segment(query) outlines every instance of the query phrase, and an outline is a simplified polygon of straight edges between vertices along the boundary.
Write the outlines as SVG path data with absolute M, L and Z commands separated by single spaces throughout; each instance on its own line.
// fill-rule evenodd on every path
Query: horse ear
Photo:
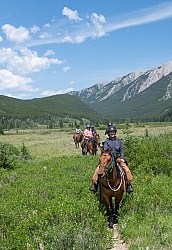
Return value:
M 106 151 L 109 153 L 111 153 L 112 152 L 112 148 L 110 148 Z

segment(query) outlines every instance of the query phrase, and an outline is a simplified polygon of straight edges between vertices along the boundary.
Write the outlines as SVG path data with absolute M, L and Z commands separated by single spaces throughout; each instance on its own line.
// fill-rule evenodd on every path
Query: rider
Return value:
M 105 132 L 106 137 L 108 138 L 108 130 L 110 126 L 114 126 L 113 125 L 110 121 L 108 124 L 108 127 Z
M 75 133 L 78 134 L 82 133 L 82 130 L 80 129 L 80 125 L 77 125 Z
M 123 169 L 126 175 L 127 183 L 126 192 L 130 193 L 134 191 L 133 190 L 132 184 L 133 178 L 131 173 L 129 169 L 126 161 L 124 158 L 124 152 L 122 143 L 120 139 L 116 137 L 116 133 L 117 131 L 115 127 L 113 126 L 109 126 L 108 131 L 108 137 L 105 141 L 103 145 L 104 150 L 107 151 L 110 147 L 112 150 L 112 152 L 116 159 L 118 163 Z M 97 167 L 94 174 L 92 179 L 92 183 L 95 185 L 89 189 L 95 193 L 96 191 L 97 193 L 98 185 L 98 179 L 99 167 Z
M 97 133 L 94 127 L 94 125 L 92 125 L 91 128 L 92 134 L 93 136 L 97 135 Z
M 84 141 L 80 144 L 83 144 L 83 148 L 84 148 L 90 138 L 94 137 L 93 136 L 91 129 L 91 127 L 88 123 L 86 126 L 86 129 L 84 131 Z

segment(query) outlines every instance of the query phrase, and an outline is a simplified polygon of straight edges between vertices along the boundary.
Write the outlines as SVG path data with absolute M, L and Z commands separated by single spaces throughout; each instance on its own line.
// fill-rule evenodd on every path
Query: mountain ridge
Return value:
M 151 118 L 151 119 L 155 117 L 154 112 L 158 118 L 165 115 L 168 116 L 166 110 L 170 110 L 168 111 L 171 112 L 172 104 L 172 61 L 168 61 L 168 62 L 164 64 L 153 69 L 148 70 L 144 72 L 133 72 L 121 77 L 119 77 L 114 80 L 110 82 L 105 84 L 101 83 L 96 84 L 91 87 L 82 90 L 78 92 L 70 92 L 69 95 L 75 95 L 92 108 L 98 112 L 101 110 L 101 114 L 111 115 L 120 118 L 120 117 L 125 118 L 138 119 L 142 118 L 143 114 L 138 112 L 133 112 L 135 105 L 144 110 L 144 117 L 147 118 Z M 150 91 L 153 97 L 155 91 L 156 98 L 152 98 L 149 94 Z M 157 98 L 156 88 L 160 92 Z M 121 112 L 127 109 L 128 106 L 128 112 Z M 161 112 L 155 112 L 155 108 Z M 152 114 L 150 114 L 150 110 L 152 107 Z M 150 90 L 153 87 L 154 92 Z M 142 106 L 138 104 L 142 102 Z M 139 101 L 137 104 L 135 100 Z M 118 108 L 119 112 L 115 110 Z M 148 101 L 149 107 L 147 104 Z

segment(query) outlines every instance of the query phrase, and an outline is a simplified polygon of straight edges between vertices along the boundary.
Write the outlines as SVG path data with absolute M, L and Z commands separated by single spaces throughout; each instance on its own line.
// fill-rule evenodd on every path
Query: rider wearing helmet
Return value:
M 92 124 L 91 129 L 93 136 L 97 135 L 97 133 L 94 127 L 94 124 L 93 126 Z
M 84 140 L 81 144 L 82 146 L 82 143 L 84 148 L 90 138 L 94 137 L 93 136 L 91 129 L 91 127 L 89 123 L 88 125 L 87 123 L 86 128 L 84 131 Z
M 110 126 L 114 126 L 113 125 L 110 121 L 108 124 L 108 127 L 105 132 L 106 137 L 108 137 L 108 130 Z
M 122 139 L 117 138 L 116 135 L 117 129 L 113 125 L 108 127 L 108 137 L 104 142 L 103 147 L 106 152 L 110 147 L 112 149 L 112 153 L 115 157 L 118 163 L 123 169 L 126 175 L 127 183 L 126 188 L 126 192 L 130 193 L 133 192 L 132 184 L 133 178 L 131 173 L 127 165 L 127 163 L 125 159 L 124 158 L 124 153 L 123 146 L 121 140 Z M 89 189 L 95 193 L 96 191 L 97 193 L 98 185 L 98 179 L 99 167 L 97 167 L 94 174 L 92 179 L 92 183 L 95 185 Z

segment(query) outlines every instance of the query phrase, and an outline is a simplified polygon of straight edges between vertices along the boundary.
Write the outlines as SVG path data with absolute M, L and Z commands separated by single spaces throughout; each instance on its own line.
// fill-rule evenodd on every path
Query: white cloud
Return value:
M 47 32 L 43 32 L 43 33 L 39 35 L 39 38 L 44 39 L 53 37 L 52 36 L 52 34 Z
M 102 15 L 100 14 L 99 16 L 97 13 L 93 13 L 91 16 L 91 20 L 95 28 L 95 30 L 93 34 L 93 36 L 97 36 L 99 37 L 104 36 L 106 32 L 105 31 L 103 24 L 107 23 L 106 22 L 105 17 Z
M 38 91 L 38 88 L 32 88 L 29 84 L 33 82 L 33 80 L 31 78 L 23 77 L 14 74 L 7 70 L 3 69 L 4 70 L 0 70 L 0 90 L 15 89 L 17 89 L 21 91 L 26 91 L 33 92 Z
M 74 84 L 74 81 L 72 81 L 68 84 L 72 84 L 70 85 Z
M 47 23 L 42 27 L 46 28 L 50 28 L 51 27 L 49 23 Z
M 19 99 L 31 99 L 32 97 L 32 95 L 30 94 L 20 93 L 22 94 L 15 95 L 9 94 L 5 94 L 5 96 L 6 96 Z
M 42 98 L 43 97 L 50 96 L 54 95 L 65 94 L 69 92 L 75 90 L 73 88 L 69 88 L 67 89 L 54 92 L 56 91 L 53 91 L 47 90 L 41 93 Z
M 129 15 L 126 14 L 124 22 L 123 20 L 116 22 L 109 23 L 106 27 L 106 32 L 112 32 L 118 29 L 126 28 L 136 26 L 141 25 L 166 19 L 172 17 L 172 3 L 168 2 L 167 2 L 160 4 L 152 7 L 152 8 L 143 9 L 139 11 L 127 14 Z
M 44 56 L 55 55 L 54 51 L 52 50 L 47 50 L 44 54 Z
M 38 26 L 34 25 L 34 26 L 30 28 L 31 33 L 36 34 L 40 29 Z
M 66 7 L 64 7 L 62 11 L 62 15 L 64 15 L 68 17 L 69 19 L 78 22 L 76 21 L 80 21 L 83 19 L 78 16 L 78 12 L 76 10 L 72 11 L 72 10 Z
M 2 29 L 6 36 L 8 40 L 16 43 L 22 43 L 30 38 L 29 30 L 22 26 L 18 27 L 20 28 L 15 28 L 15 27 L 9 24 L 6 24 L 2 26 Z
M 62 64 L 62 61 L 58 59 L 43 57 L 38 57 L 37 53 L 36 51 L 32 51 L 26 48 L 21 49 L 17 52 L 14 51 L 10 48 L 4 48 L 0 49 L 0 63 L 4 63 L 7 65 L 7 69 L 10 71 L 14 73 L 21 74 L 23 75 L 31 73 L 38 72 L 45 69 L 50 67 L 52 64 L 56 64 L 58 65 Z
M 63 71 L 66 72 L 71 69 L 69 66 L 65 66 L 67 67 L 63 67 Z
M 0 42 L 4 41 L 3 40 L 2 36 L 0 36 Z
M 73 11 L 66 7 L 62 10 L 62 14 L 66 16 L 73 21 L 78 21 L 83 20 L 83 22 L 79 24 L 78 23 L 73 26 L 70 26 L 70 29 L 68 31 L 68 26 L 65 27 L 66 23 L 56 24 L 49 28 L 49 32 L 42 31 L 42 33 L 37 40 L 35 39 L 30 42 L 29 46 L 33 46 L 46 44 L 61 43 L 83 43 L 86 39 L 91 38 L 98 38 L 104 36 L 108 33 L 124 28 L 127 28 L 165 19 L 172 17 L 172 2 L 167 2 L 162 4 L 154 6 L 148 9 L 144 9 L 130 13 L 124 15 L 126 16 L 116 16 L 110 19 L 106 18 L 102 14 L 92 13 L 90 17 L 86 17 L 85 21 L 79 17 L 77 11 Z M 58 32 L 55 28 L 57 24 L 59 30 L 65 32 Z

